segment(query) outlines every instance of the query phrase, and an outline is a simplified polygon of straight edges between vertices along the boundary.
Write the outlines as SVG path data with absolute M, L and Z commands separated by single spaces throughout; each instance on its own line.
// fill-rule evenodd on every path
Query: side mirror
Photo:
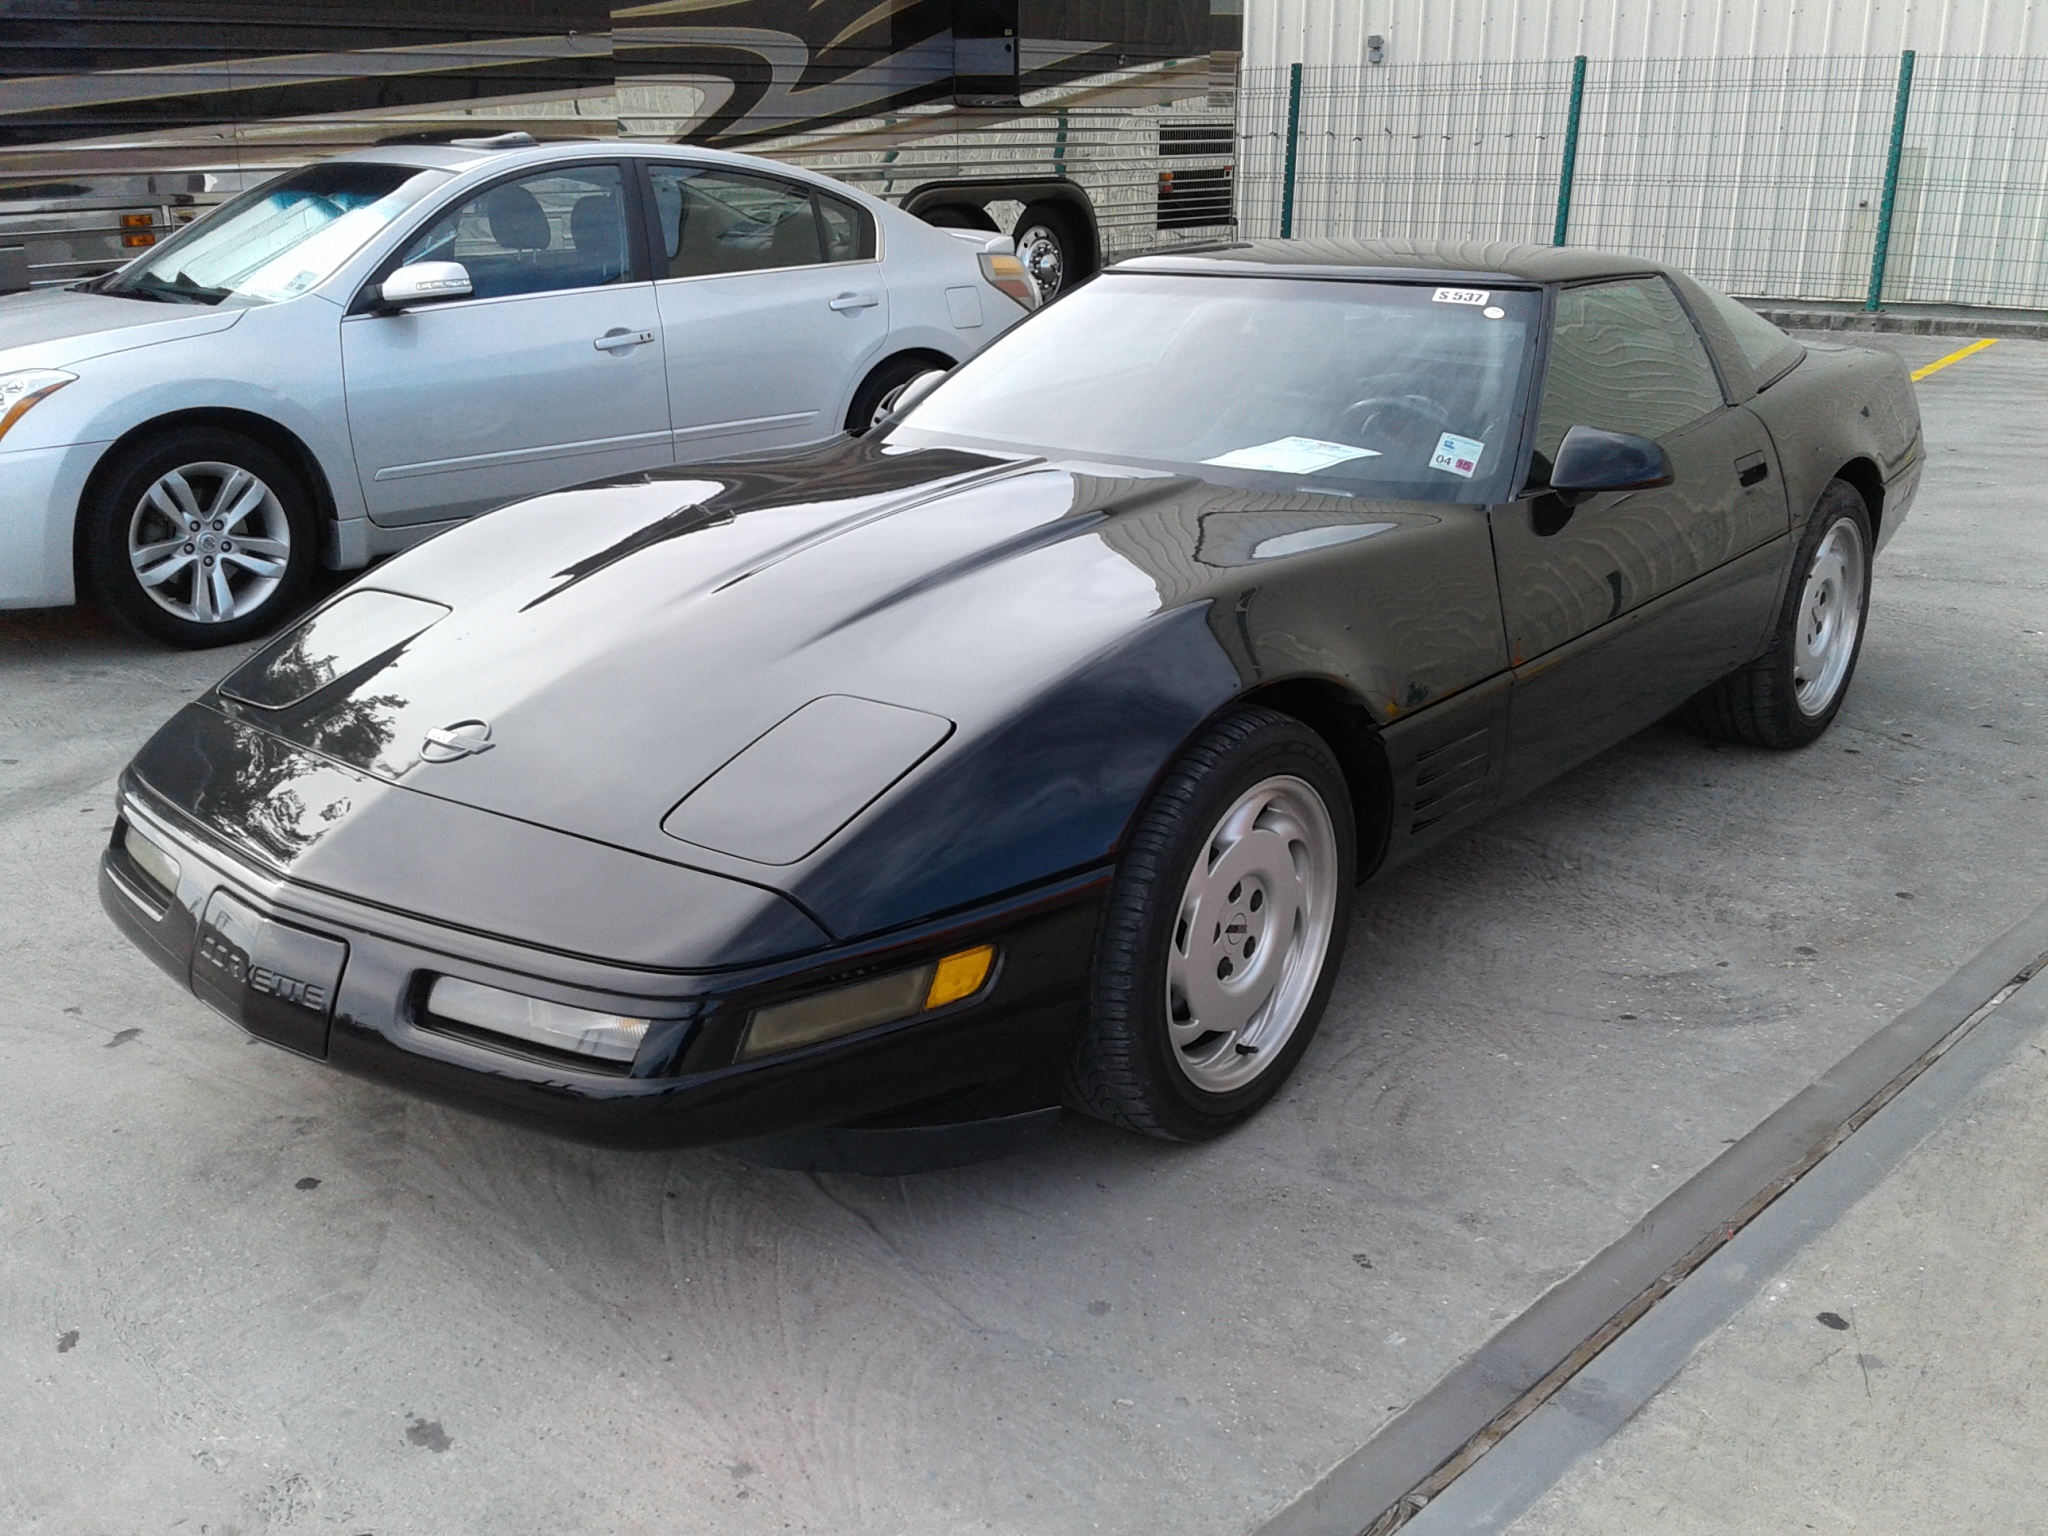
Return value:
M 926 396 L 948 376 L 948 370 L 933 369 L 916 375 L 883 400 L 879 406 L 877 419 L 900 414 L 909 409 Z
M 1569 503 L 1575 503 L 1598 493 L 1652 488 L 1671 484 L 1675 476 L 1668 455 L 1656 442 L 1636 435 L 1576 425 L 1566 432 L 1549 474 L 1549 489 Z
M 382 283 L 378 307 L 386 311 L 412 304 L 470 296 L 473 290 L 470 277 L 463 264 L 447 261 L 428 261 L 401 266 Z

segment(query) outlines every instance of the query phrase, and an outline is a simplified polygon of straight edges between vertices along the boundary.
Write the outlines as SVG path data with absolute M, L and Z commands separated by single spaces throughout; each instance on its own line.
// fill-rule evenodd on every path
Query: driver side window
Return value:
M 554 169 L 492 186 L 437 219 L 408 245 L 399 262 L 458 261 L 469 271 L 474 297 L 485 298 L 598 286 L 627 280 L 629 269 L 622 175 L 619 166 L 607 164 Z
M 1534 477 L 1543 480 L 1568 429 L 1582 425 L 1660 440 L 1723 407 L 1719 382 L 1695 327 L 1665 280 L 1648 277 L 1564 289 L 1559 293 L 1536 435 Z

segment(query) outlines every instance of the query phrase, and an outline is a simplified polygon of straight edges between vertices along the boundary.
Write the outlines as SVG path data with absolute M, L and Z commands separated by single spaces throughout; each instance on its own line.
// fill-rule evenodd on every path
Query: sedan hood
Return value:
M 39 290 L 0 298 L 0 372 L 20 367 L 59 367 L 136 347 L 224 330 L 235 325 L 246 311 L 240 307 L 210 307 L 113 297 L 68 288 Z

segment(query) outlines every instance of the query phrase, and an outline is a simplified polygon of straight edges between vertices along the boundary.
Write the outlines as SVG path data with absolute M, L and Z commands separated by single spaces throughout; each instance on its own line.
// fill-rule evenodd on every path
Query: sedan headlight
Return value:
M 38 402 L 70 382 L 74 382 L 77 376 L 60 370 L 28 370 L 0 376 L 0 438 L 4 436 L 21 417 Z
M 626 1017 L 568 1006 L 444 975 L 434 981 L 427 998 L 427 1012 L 441 1020 L 536 1045 L 616 1064 L 632 1062 L 650 1025 L 649 1019 Z
M 975 995 L 987 983 L 995 958 L 995 949 L 986 945 L 952 954 L 937 961 L 757 1010 L 751 1017 L 740 1055 L 744 1059 L 804 1046 L 936 1009 Z

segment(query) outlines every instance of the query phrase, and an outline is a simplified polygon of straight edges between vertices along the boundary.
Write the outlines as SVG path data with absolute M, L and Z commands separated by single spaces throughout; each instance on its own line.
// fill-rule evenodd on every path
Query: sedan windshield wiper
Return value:
M 153 273 L 142 273 L 130 283 L 109 287 L 108 292 L 161 301 L 215 305 L 230 295 L 233 289 L 199 284 L 181 270 L 174 279 L 168 281 Z

